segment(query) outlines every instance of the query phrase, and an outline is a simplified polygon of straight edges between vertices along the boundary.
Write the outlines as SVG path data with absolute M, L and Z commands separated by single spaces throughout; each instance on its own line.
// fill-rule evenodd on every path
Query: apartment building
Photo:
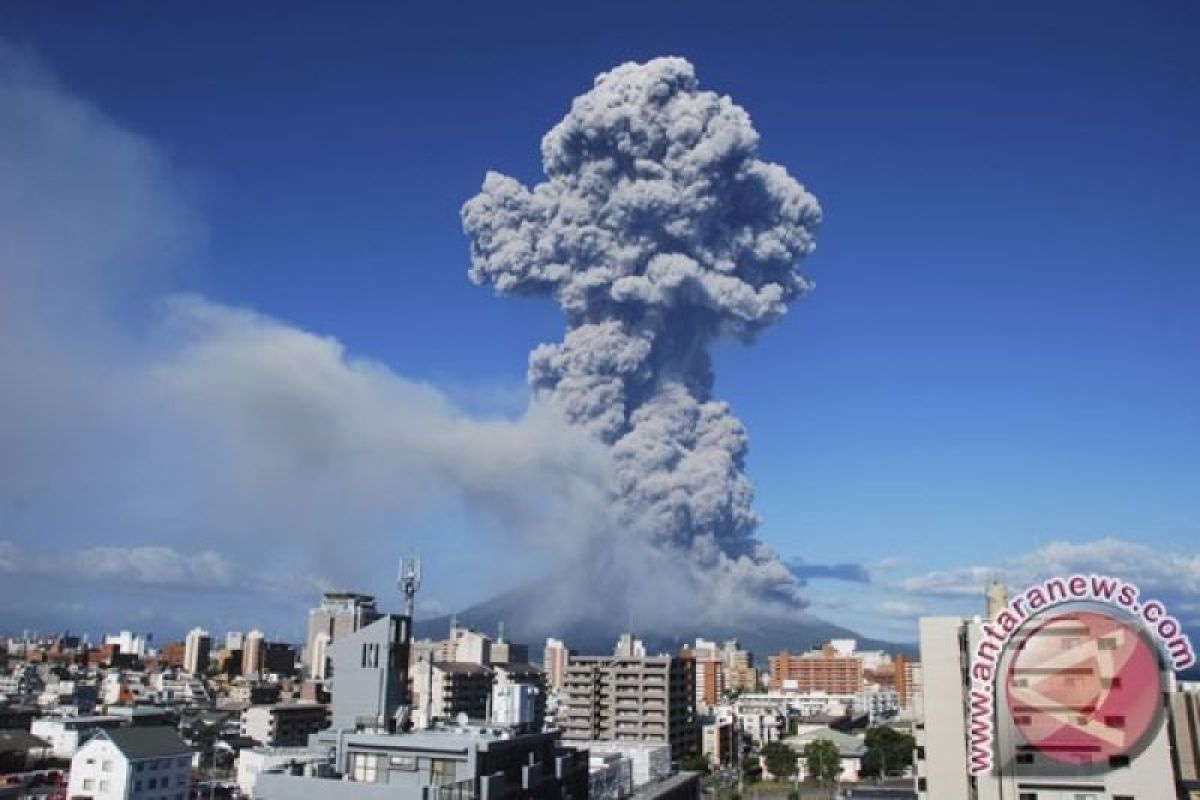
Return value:
M 770 674 L 770 690 L 777 691 L 807 692 L 822 691 L 831 694 L 855 694 L 864 687 L 864 670 L 863 659 L 857 654 L 844 654 L 832 642 L 819 650 L 792 656 L 786 650 L 769 658 Z
M 241 734 L 267 747 L 292 747 L 306 744 L 310 735 L 329 726 L 329 710 L 327 705 L 312 703 L 295 703 L 253 706 L 243 710 L 241 722 Z
M 418 727 L 425 727 L 434 720 L 453 720 L 460 714 L 465 714 L 469 719 L 480 721 L 487 719 L 493 679 L 492 670 L 479 664 L 466 662 L 419 661 L 410 668 L 413 705 L 413 719 Z
M 615 655 L 611 656 L 569 656 L 563 692 L 567 709 L 564 737 L 573 740 L 661 742 L 670 745 L 672 758 L 677 759 L 698 752 L 699 742 L 697 717 L 694 661 L 680 657 L 660 656 Z M 637 647 L 622 648 L 625 653 L 637 652 Z

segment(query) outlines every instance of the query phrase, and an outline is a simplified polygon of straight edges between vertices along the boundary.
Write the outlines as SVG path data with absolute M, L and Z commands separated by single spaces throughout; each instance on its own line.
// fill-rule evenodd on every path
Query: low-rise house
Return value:
M 131 727 L 100 731 L 79 749 L 72 760 L 67 798 L 93 798 L 97 800 L 186 800 L 191 790 L 193 754 L 174 728 L 167 727 Z
M 802 781 L 807 778 L 807 761 L 802 752 L 808 743 L 817 740 L 825 740 L 831 742 L 838 750 L 841 763 L 841 771 L 837 779 L 839 782 L 853 783 L 858 781 L 863 757 L 866 753 L 866 748 L 862 737 L 844 733 L 828 728 L 818 728 L 785 738 L 783 741 L 798 753 L 798 779 Z

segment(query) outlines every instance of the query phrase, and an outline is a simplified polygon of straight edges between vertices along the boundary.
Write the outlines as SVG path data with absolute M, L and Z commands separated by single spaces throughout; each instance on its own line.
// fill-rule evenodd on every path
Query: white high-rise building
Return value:
M 198 627 L 190 630 L 185 638 L 184 670 L 193 675 L 200 675 L 204 673 L 209 664 L 211 644 L 211 636 L 203 629 Z
M 646 649 L 643 642 L 639 639 L 633 637 L 632 633 L 623 633 L 619 638 L 614 649 L 614 656 L 630 658 L 644 658 L 646 655 Z

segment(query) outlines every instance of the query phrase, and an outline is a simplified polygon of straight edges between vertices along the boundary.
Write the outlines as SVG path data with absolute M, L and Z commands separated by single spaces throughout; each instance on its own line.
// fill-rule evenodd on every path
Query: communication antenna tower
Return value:
M 413 556 L 406 556 L 401 558 L 397 582 L 398 586 L 405 596 L 405 604 L 406 614 L 410 620 L 414 618 L 415 608 L 415 596 L 421 582 L 421 562 L 419 557 Z

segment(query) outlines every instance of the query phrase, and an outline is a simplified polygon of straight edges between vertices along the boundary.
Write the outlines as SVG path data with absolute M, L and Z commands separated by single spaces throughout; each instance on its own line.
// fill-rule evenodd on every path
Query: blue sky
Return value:
M 1018 581 L 1048 562 L 1074 567 L 1113 552 L 1110 569 L 1153 583 L 1200 619 L 1196 477 L 1200 474 L 1200 319 L 1197 315 L 1200 187 L 1200 52 L 1193 46 L 1200 10 L 1194 3 L 957 3 L 607 3 L 602 10 L 571 4 L 222 3 L 199 5 L 15 3 L 0 10 L 0 37 L 29 51 L 61 87 L 158 149 L 195 218 L 196 237 L 163 282 L 340 341 L 348 353 L 374 360 L 413 381 L 430 382 L 467 410 L 515 415 L 523 408 L 527 351 L 563 334 L 555 304 L 498 297 L 466 280 L 467 248 L 457 212 L 491 168 L 532 183 L 540 178 L 538 141 L 598 73 L 624 61 L 674 53 L 692 60 L 704 87 L 729 94 L 753 116 L 766 158 L 783 164 L 820 199 L 826 216 L 806 269 L 818 287 L 752 347 L 724 343 L 717 350 L 717 395 L 731 402 L 751 433 L 749 468 L 765 523 L 760 536 L 786 558 L 867 565 L 871 584 L 812 581 L 814 611 L 869 632 L 911 640 L 917 611 L 975 611 L 980 602 L 954 581 L 993 566 Z M 495 576 L 468 582 L 431 578 L 430 597 L 456 608 L 506 584 Z M 452 537 L 424 545 L 443 574 L 468 567 Z M 469 511 L 441 509 L 405 524 L 456 530 L 473 526 Z M 26 549 L 38 527 L 9 509 L 10 538 Z M 140 311 L 122 312 L 123 327 L 144 325 Z M 386 587 L 377 567 L 363 582 Z

